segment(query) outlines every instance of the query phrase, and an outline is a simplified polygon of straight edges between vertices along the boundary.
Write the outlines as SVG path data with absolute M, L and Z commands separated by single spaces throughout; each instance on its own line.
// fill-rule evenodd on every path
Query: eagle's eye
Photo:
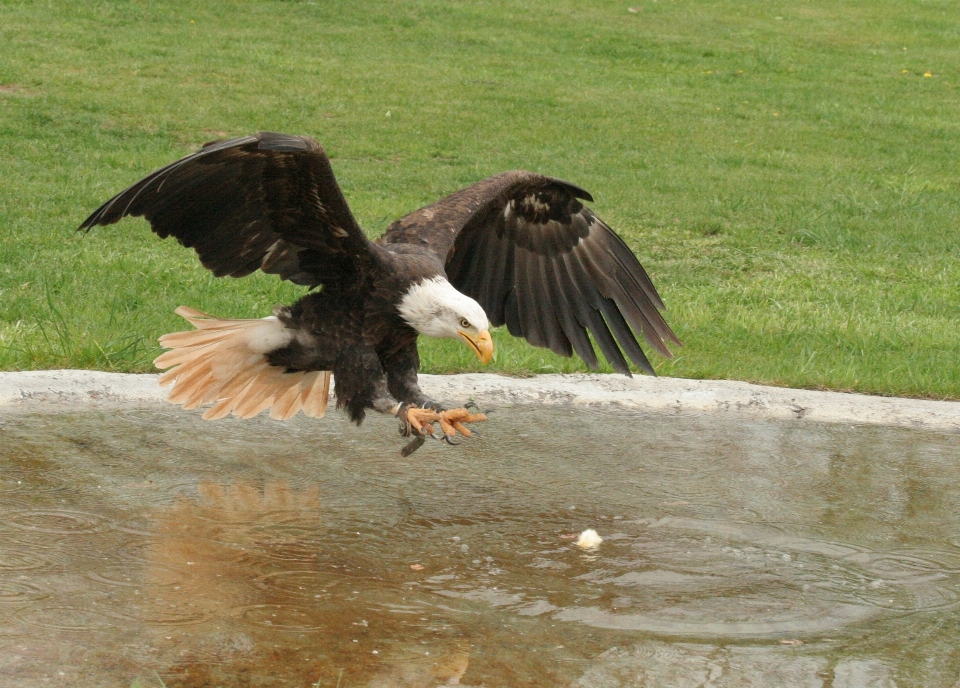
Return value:
M 471 326 L 470 325 L 469 321 L 465 318 L 461 318 L 459 322 L 460 326 L 463 328 L 468 328 Z

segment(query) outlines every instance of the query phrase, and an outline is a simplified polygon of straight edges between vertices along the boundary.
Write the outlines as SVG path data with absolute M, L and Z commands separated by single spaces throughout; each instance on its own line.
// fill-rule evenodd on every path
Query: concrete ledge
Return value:
M 78 370 L 50 370 L 46 371 L 0 372 L 0 408 L 16 406 L 69 405 L 83 405 L 101 403 L 128 403 L 132 402 L 159 403 L 165 400 L 166 390 L 158 386 L 157 375 L 140 375 Z
M 513 378 L 487 374 L 448 375 L 421 375 L 421 384 L 427 395 L 451 403 L 459 403 L 471 398 L 482 404 L 542 403 L 599 406 L 615 404 L 625 407 L 662 413 L 718 413 L 723 415 L 835 423 L 892 425 L 927 430 L 960 432 L 960 402 L 932 401 L 770 387 L 732 381 L 639 377 L 629 378 L 613 375 L 544 375 L 531 378 Z M 162 403 L 166 392 L 157 385 L 157 375 L 133 375 L 84 371 L 63 370 L 0 373 L 0 410 L 13 408 L 50 409 L 77 406 L 103 406 Z

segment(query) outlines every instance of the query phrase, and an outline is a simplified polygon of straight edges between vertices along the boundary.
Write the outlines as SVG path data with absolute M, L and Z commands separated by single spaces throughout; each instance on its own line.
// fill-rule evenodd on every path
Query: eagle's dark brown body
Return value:
M 338 406 L 344 406 L 354 422 L 361 422 L 367 408 L 385 411 L 399 399 L 421 406 L 428 401 L 417 384 L 419 365 L 416 330 L 402 320 L 396 308 L 397 295 L 405 292 L 419 279 L 443 274 L 443 266 L 433 255 L 401 246 L 374 247 L 376 259 L 372 264 L 368 279 L 359 281 L 348 289 L 325 289 L 307 294 L 289 309 L 278 309 L 277 315 L 289 328 L 311 333 L 307 345 L 297 341 L 268 355 L 271 364 L 294 370 L 331 370 L 335 376 Z
M 661 316 L 662 303 L 650 279 L 625 243 L 579 201 L 592 199 L 586 191 L 567 182 L 520 170 L 490 177 L 394 222 L 376 242 L 370 241 L 357 224 L 337 184 L 325 152 L 317 142 L 304 137 L 265 133 L 212 144 L 146 177 L 99 208 L 81 225 L 82 229 L 113 223 L 128 215 L 145 217 L 160 237 L 174 236 L 182 245 L 195 248 L 203 264 L 218 276 L 242 277 L 258 269 L 313 289 L 294 305 L 276 312 L 290 341 L 263 354 L 272 368 L 287 371 L 334 371 L 337 401 L 359 423 L 366 409 L 389 411 L 399 403 L 422 405 L 427 401 L 417 385 L 417 335 L 428 331 L 401 314 L 401 302 L 417 286 L 436 280 L 479 303 L 492 325 L 506 324 L 510 333 L 566 356 L 576 353 L 592 368 L 599 364 L 589 334 L 616 370 L 629 375 L 628 359 L 647 372 L 654 373 L 633 333 L 638 331 L 661 355 L 671 355 L 664 342 L 680 343 Z

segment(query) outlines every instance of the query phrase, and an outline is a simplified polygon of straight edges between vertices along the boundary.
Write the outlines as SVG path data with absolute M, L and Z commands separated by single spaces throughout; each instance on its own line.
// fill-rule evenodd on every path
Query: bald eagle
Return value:
M 485 364 L 494 354 L 488 327 L 506 324 L 510 333 L 563 356 L 579 355 L 591 369 L 599 365 L 590 335 L 616 371 L 630 376 L 629 360 L 647 373 L 656 374 L 633 334 L 639 331 L 654 350 L 670 358 L 666 342 L 680 343 L 659 312 L 665 307 L 643 267 L 621 239 L 580 200 L 594 200 L 584 189 L 565 181 L 525 171 L 509 171 L 487 178 L 395 221 L 377 241 L 369 240 L 353 217 L 322 146 L 309 137 L 263 132 L 256 135 L 208 143 L 198 151 L 156 171 L 105 202 L 80 225 L 80 230 L 115 223 L 126 216 L 144 217 L 159 237 L 171 236 L 196 251 L 203 265 L 217 276 L 243 277 L 259 269 L 310 289 L 291 307 L 278 307 L 270 318 L 225 321 L 185 307 L 176 310 L 198 329 L 166 335 L 159 340 L 166 350 L 154 363 L 165 370 L 160 383 L 171 386 L 169 400 L 189 409 L 212 403 L 203 418 L 250 417 L 270 408 L 272 418 L 286 419 L 301 411 L 311 417 L 324 416 L 332 372 L 337 406 L 359 425 L 368 409 L 397 416 L 413 450 L 438 421 L 447 440 L 470 432 L 463 423 L 484 419 L 463 409 L 444 410 L 418 387 L 418 335 L 461 340 Z

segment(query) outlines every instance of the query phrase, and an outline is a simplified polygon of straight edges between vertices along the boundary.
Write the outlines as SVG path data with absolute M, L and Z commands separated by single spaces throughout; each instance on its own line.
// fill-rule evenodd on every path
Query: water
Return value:
M 455 448 L 432 442 L 405 460 L 392 421 L 372 418 L 359 430 L 335 414 L 324 420 L 202 422 L 196 414 L 166 408 L 50 415 L 0 414 L 0 686 L 131 686 L 282 686 L 440 686 L 876 686 L 954 686 L 960 676 L 960 472 L 957 436 L 873 427 L 825 426 L 553 408 L 499 408 L 477 438 Z M 605 539 L 594 553 L 579 550 L 573 536 L 591 526 Z

